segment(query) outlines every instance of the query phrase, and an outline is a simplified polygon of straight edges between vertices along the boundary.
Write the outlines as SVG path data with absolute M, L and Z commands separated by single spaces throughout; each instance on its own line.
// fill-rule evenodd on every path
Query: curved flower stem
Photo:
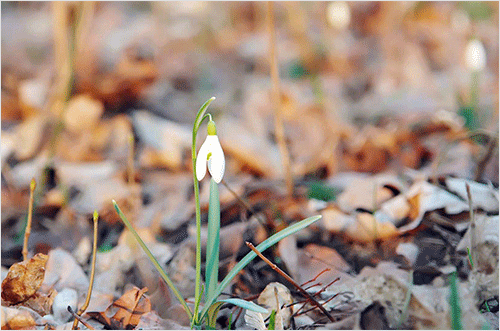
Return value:
M 212 97 L 203 104 L 200 108 L 194 122 L 192 134 L 192 155 L 193 177 L 196 217 L 196 254 L 195 297 L 195 304 L 192 322 L 192 326 L 198 323 L 198 314 L 201 297 L 200 287 L 201 281 L 201 215 L 199 195 L 199 184 L 196 175 L 196 138 L 199 127 L 203 120 L 206 118 L 205 113 L 209 105 L 216 97 Z

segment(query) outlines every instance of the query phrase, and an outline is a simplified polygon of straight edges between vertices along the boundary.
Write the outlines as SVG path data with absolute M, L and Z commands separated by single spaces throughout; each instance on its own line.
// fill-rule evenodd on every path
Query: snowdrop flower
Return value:
M 467 44 L 465 52 L 465 62 L 467 68 L 473 71 L 479 71 L 485 68 L 486 62 L 486 52 L 484 47 L 482 43 L 477 39 L 473 39 Z
M 211 120 L 209 120 L 207 130 L 208 134 L 198 153 L 196 161 L 196 176 L 199 182 L 203 179 L 206 173 L 206 164 L 208 161 L 208 168 L 212 177 L 216 183 L 220 183 L 224 174 L 225 166 L 225 160 L 223 151 L 216 133 L 215 123 Z

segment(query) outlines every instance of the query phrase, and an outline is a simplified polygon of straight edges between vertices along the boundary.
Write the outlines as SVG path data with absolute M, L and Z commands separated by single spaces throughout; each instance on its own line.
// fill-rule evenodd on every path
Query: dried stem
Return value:
M 474 248 L 476 243 L 475 236 L 476 225 L 475 222 L 475 217 L 473 205 L 472 197 L 469 184 L 467 182 L 466 184 L 466 188 L 469 205 L 470 219 L 470 253 L 472 262 L 472 266 L 473 268 L 478 265 L 477 264 L 475 258 L 476 256 Z
M 282 276 L 289 282 L 302 294 L 307 298 L 309 302 L 317 307 L 333 322 L 335 321 L 326 309 L 320 304 L 306 291 L 298 284 L 288 275 L 282 270 L 268 259 L 260 252 L 258 251 L 252 243 L 246 241 L 246 245 L 253 251 L 265 262 L 275 271 L 279 273 Z
M 287 190 L 290 197 L 293 193 L 293 187 L 294 187 L 289 153 L 286 144 L 282 114 L 280 83 L 277 59 L 276 41 L 274 21 L 273 2 L 269 1 L 267 3 L 267 24 L 270 43 L 270 51 L 269 53 L 271 70 L 272 84 L 273 85 L 272 92 L 272 98 L 274 106 L 275 116 L 275 133 L 282 160 L 282 164 L 285 172 L 285 179 Z
M 67 308 L 68 312 L 70 312 L 75 319 L 82 323 L 82 324 L 90 330 L 96 330 L 93 327 L 82 319 L 81 318 L 81 317 L 76 314 L 71 307 L 72 306 L 68 306 Z
M 25 261 L 27 260 L 28 252 L 28 241 L 31 231 L 32 217 L 33 211 L 34 195 L 34 191 L 36 187 L 36 182 L 34 178 L 31 180 L 30 187 L 30 194 L 27 219 L 27 223 L 24 236 L 24 240 L 22 252 L 24 262 Z
M 88 307 L 90 300 L 93 287 L 94 278 L 95 272 L 96 257 L 97 249 L 97 245 L 98 223 L 98 213 L 95 209 L 93 216 L 94 225 L 93 232 L 93 253 L 91 267 L 91 272 L 89 284 L 86 299 L 82 307 L 78 311 L 77 315 L 78 317 L 82 315 Z M 78 326 L 78 322 L 80 319 L 75 316 L 75 319 L 73 323 L 72 330 L 76 330 Z M 86 324 L 83 325 L 87 326 Z

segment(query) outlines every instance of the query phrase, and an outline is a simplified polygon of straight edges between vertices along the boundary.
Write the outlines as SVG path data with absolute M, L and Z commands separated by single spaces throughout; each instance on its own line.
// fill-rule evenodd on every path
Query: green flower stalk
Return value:
M 146 254 L 175 295 L 185 310 L 187 315 L 191 321 L 191 329 L 197 329 L 205 327 L 215 328 L 217 315 L 223 302 L 261 313 L 267 313 L 266 309 L 252 302 L 236 298 L 218 299 L 223 290 L 242 269 L 258 255 L 254 251 L 250 252 L 240 261 L 234 267 L 218 285 L 219 250 L 220 238 L 220 204 L 218 186 L 222 179 L 225 169 L 224 153 L 219 141 L 215 124 L 210 114 L 205 114 L 209 104 L 216 98 L 210 98 L 200 107 L 193 126 L 192 147 L 193 175 L 196 217 L 196 254 L 195 299 L 194 310 L 192 311 L 171 279 L 165 272 L 141 238 L 122 212 L 113 199 L 113 204 L 118 214 L 126 226 L 134 235 Z M 199 182 L 205 177 L 207 166 L 211 176 L 208 223 L 208 233 L 206 257 L 204 307 L 200 310 L 202 294 L 201 285 L 201 217 L 199 193 Z M 318 215 L 307 218 L 280 231 L 259 244 L 255 249 L 261 252 L 272 246 L 282 239 L 300 230 L 317 221 L 322 217 Z M 208 117 L 207 138 L 196 155 L 196 138 L 200 125 Z

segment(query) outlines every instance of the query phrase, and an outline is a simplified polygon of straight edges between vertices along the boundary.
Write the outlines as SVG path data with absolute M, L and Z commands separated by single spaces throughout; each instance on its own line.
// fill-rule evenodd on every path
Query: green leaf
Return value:
M 208 310 L 208 326 L 211 328 L 215 328 L 216 326 L 216 322 L 217 316 L 221 306 L 222 306 L 224 302 L 219 302 L 221 301 L 213 303 Z
M 215 292 L 218 281 L 219 257 L 220 229 L 220 205 L 218 187 L 217 183 L 211 178 L 210 183 L 209 212 L 208 210 L 208 231 L 206 255 L 206 259 L 205 282 L 207 290 L 206 291 L 206 298 L 211 297 Z
M 264 314 L 268 313 L 268 310 L 252 302 L 237 298 L 228 298 L 226 299 L 221 300 L 217 301 L 220 302 L 229 303 L 245 309 Z
M 317 181 L 310 183 L 307 195 L 308 199 L 312 199 L 313 198 L 318 200 L 329 201 L 335 201 L 336 197 L 340 192 L 341 190 L 337 188 L 331 187 L 322 183 L 318 181 Z
M 150 260 L 156 268 L 165 282 L 167 283 L 185 310 L 189 318 L 192 319 L 192 313 L 186 303 L 182 296 L 172 281 L 165 272 L 151 252 L 142 239 L 135 230 L 132 225 L 125 216 L 120 209 L 117 204 L 115 200 L 112 200 L 114 206 L 118 214 L 126 226 L 131 232 L 134 236 Z
M 265 240 L 255 248 L 260 252 L 264 251 L 286 237 L 299 231 L 320 219 L 323 216 L 317 215 L 305 219 L 290 226 L 284 229 Z M 251 251 L 238 263 L 234 267 L 227 275 L 219 285 L 216 290 L 214 294 L 210 296 L 206 303 L 207 307 L 213 302 L 214 302 L 220 294 L 236 275 L 250 262 L 258 255 L 255 252 Z M 202 311 L 202 318 L 206 313 L 208 307 Z
M 276 314 L 276 310 L 272 310 L 272 312 L 271 312 L 269 321 L 268 330 L 275 330 L 275 322 Z
M 449 276 L 450 284 L 450 295 L 449 299 L 451 310 L 450 309 L 452 329 L 455 330 L 463 330 L 462 323 L 462 317 L 460 304 L 459 299 L 459 295 L 457 285 L 457 275 L 455 271 Z

